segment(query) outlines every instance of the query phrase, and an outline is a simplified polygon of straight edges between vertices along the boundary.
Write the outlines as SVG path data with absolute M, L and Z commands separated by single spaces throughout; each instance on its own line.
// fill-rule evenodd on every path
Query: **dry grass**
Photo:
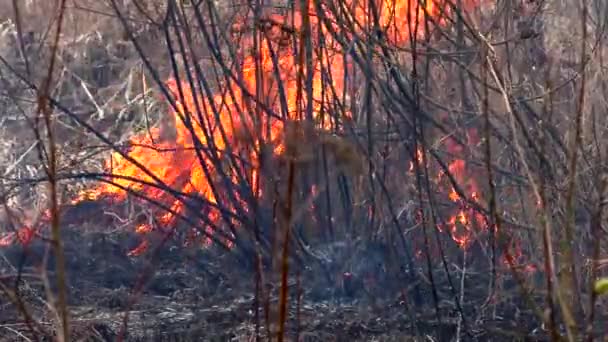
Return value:
M 595 202 L 604 196 L 597 184 L 608 156 L 608 125 L 605 120 L 606 96 L 605 34 L 596 22 L 602 17 L 592 15 L 587 28 L 589 34 L 587 48 L 589 57 L 583 66 L 580 54 L 583 32 L 579 17 L 563 13 L 578 13 L 577 5 L 567 1 L 546 3 L 536 15 L 533 1 L 515 10 L 510 31 L 496 30 L 491 49 L 496 55 L 497 76 L 489 82 L 494 88 L 500 86 L 499 74 L 503 79 L 502 91 L 491 91 L 486 100 L 473 90 L 461 97 L 458 76 L 466 69 L 478 76 L 487 71 L 485 61 L 480 62 L 481 49 L 473 37 L 465 40 L 472 52 L 462 59 L 447 57 L 451 51 L 443 51 L 445 56 L 430 63 L 429 74 L 434 81 L 421 96 L 427 106 L 447 117 L 452 124 L 449 132 L 434 133 L 427 145 L 436 148 L 450 135 L 462 135 L 461 123 L 481 120 L 486 111 L 492 113 L 490 120 L 500 134 L 522 142 L 525 151 L 517 154 L 502 143 L 495 143 L 491 152 L 496 168 L 513 171 L 514 158 L 531 165 L 527 182 L 538 183 L 538 198 L 544 190 L 553 199 L 543 214 L 555 229 L 555 241 L 563 239 L 566 233 L 561 227 L 569 223 L 568 213 L 574 210 L 583 217 L 595 209 Z M 109 5 L 105 1 L 74 0 L 69 2 L 58 50 L 53 89 L 54 95 L 115 143 L 124 143 L 129 136 L 159 124 L 167 108 L 157 93 L 143 64 Z M 0 66 L 0 160 L 1 192 L 11 213 L 0 212 L 0 224 L 11 217 L 21 221 L 28 221 L 39 215 L 48 199 L 39 186 L 10 187 L 20 180 L 41 178 L 44 172 L 37 150 L 38 139 L 29 127 L 36 116 L 36 95 L 8 76 L 5 66 Z M 52 28 L 56 20 L 53 1 L 31 0 L 19 2 L 20 20 L 16 22 L 11 0 L 0 0 L 0 56 L 28 77 L 32 83 L 41 84 L 48 66 Z M 368 173 L 366 158 L 349 139 L 315 131 L 309 135 L 288 125 L 286 132 L 287 151 L 285 163 L 304 167 L 311 163 L 320 148 L 327 149 L 337 165 L 356 177 L 360 187 L 352 196 L 357 199 L 366 197 L 370 186 L 362 177 Z M 52 114 L 57 135 L 57 169 L 70 171 L 99 170 L 107 154 L 107 147 L 98 148 L 98 140 L 57 112 Z M 555 148 L 547 152 L 556 178 L 555 184 L 546 184 L 533 155 L 524 141 L 524 132 L 511 128 L 512 100 L 524 98 L 539 114 L 546 110 L 546 117 L 527 119 L 533 139 L 543 139 L 540 133 L 549 124 L 566 149 Z M 167 49 L 159 49 L 159 30 L 151 21 L 160 21 L 165 11 L 161 1 L 148 1 L 142 9 L 130 2 L 126 13 L 135 28 L 134 35 L 163 78 L 169 74 Z M 515 212 L 521 223 L 535 228 L 534 233 L 513 232 L 524 240 L 529 251 L 539 251 L 542 245 L 540 211 L 523 211 L 536 201 L 529 195 Z M 416 182 L 403 172 L 394 172 L 387 182 L 394 197 L 404 202 L 412 198 Z M 588 230 L 589 222 L 582 219 L 573 228 L 577 230 L 575 249 L 583 250 L 594 238 Z M 573 128 L 576 124 L 581 74 L 584 65 L 586 76 L 580 120 L 581 124 L 580 144 L 576 143 Z M 503 13 L 504 8 L 493 8 L 477 18 L 480 27 L 488 24 L 490 17 Z M 566 166 L 572 153 L 572 146 L 580 151 L 576 172 Z M 372 195 L 379 204 L 381 215 L 388 217 L 388 207 L 377 189 Z M 370 163 L 379 166 L 390 160 L 374 151 Z M 483 153 L 477 146 L 469 146 L 467 153 L 481 161 Z M 84 187 L 83 183 L 73 182 L 61 196 Z M 408 56 L 397 68 L 409 71 L 411 64 Z M 571 204 L 565 190 L 576 180 Z M 374 82 L 387 82 L 388 76 L 379 71 Z M 355 122 L 354 130 L 360 132 L 367 128 L 363 122 Z M 20 29 L 26 46 L 21 46 L 15 37 Z M 539 253 L 530 258 L 542 265 L 543 256 Z M 389 120 L 382 118 L 374 125 L 383 128 Z M 500 209 L 512 209 L 498 197 Z M 599 256 L 605 258 L 608 253 L 602 243 Z M 301 216 L 302 212 L 295 208 L 293 212 Z M 465 96 L 472 103 L 464 105 Z M 529 34 L 530 29 L 542 35 Z

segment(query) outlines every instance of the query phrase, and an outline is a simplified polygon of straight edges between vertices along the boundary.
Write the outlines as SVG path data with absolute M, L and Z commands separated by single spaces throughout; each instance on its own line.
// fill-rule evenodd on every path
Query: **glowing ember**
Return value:
M 419 147 L 416 151 L 416 159 L 418 163 L 418 164 L 422 164 L 424 159 L 422 150 Z M 409 165 L 408 171 L 411 172 L 413 172 L 415 168 L 415 162 L 413 161 L 411 161 Z
M 17 232 L 12 232 L 7 234 L 0 239 L 0 246 L 8 246 L 13 244 L 18 241 L 19 243 L 25 245 L 29 244 L 35 235 L 35 230 L 29 227 L 23 227 L 19 229 L 18 228 Z
M 435 172 L 434 182 L 439 194 L 444 194 L 451 205 L 440 212 L 448 214 L 439 218 L 439 222 L 436 228 L 440 231 L 449 233 L 452 240 L 462 249 L 467 249 L 484 232 L 489 231 L 484 215 L 470 205 L 469 201 L 481 205 L 479 194 L 481 190 L 474 176 L 478 170 L 469 170 L 464 159 L 459 159 L 464 156 L 463 148 L 452 139 L 445 139 L 443 143 L 445 149 L 451 154 L 453 159 L 447 165 L 447 171 L 452 179 L 447 177 L 446 172 L 436 163 L 430 163 L 429 169 L 431 173 Z M 468 146 L 473 146 L 478 143 L 475 129 L 470 129 L 468 133 Z M 422 163 L 423 150 L 417 149 L 416 154 L 417 163 Z M 409 168 L 410 173 L 414 171 L 414 162 L 412 161 Z M 459 192 L 452 184 L 452 180 L 458 187 Z

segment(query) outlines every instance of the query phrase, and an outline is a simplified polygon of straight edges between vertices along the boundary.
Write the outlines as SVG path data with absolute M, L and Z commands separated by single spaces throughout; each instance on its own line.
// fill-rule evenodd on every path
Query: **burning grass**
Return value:
M 143 327 L 145 318 L 136 311 L 139 298 L 151 309 L 160 303 L 147 296 L 151 291 L 187 306 L 185 300 L 172 298 L 185 289 L 193 291 L 204 276 L 180 276 L 188 272 L 180 262 L 190 253 L 212 266 L 233 289 L 243 282 L 256 288 L 234 290 L 252 294 L 248 300 L 225 299 L 236 303 L 232 311 L 251 307 L 247 314 L 232 318 L 244 326 L 226 325 L 226 330 L 255 329 L 253 334 L 304 335 L 315 329 L 351 329 L 342 337 L 382 336 L 382 332 L 423 334 L 434 329 L 440 338 L 474 336 L 482 326 L 498 322 L 497 312 L 518 312 L 526 299 L 534 307 L 548 305 L 552 314 L 559 311 L 550 297 L 545 304 L 528 289 L 558 284 L 551 275 L 556 265 L 540 262 L 535 220 L 527 209 L 536 197 L 568 198 L 565 212 L 572 213 L 573 193 L 565 195 L 544 181 L 575 172 L 559 170 L 568 153 L 546 151 L 548 145 L 565 146 L 554 130 L 547 130 L 552 143 L 530 128 L 544 125 L 532 107 L 517 99 L 513 76 L 497 71 L 504 43 L 494 43 L 480 27 L 486 26 L 487 4 L 466 1 L 458 7 L 443 1 L 390 1 L 308 2 L 308 6 L 274 11 L 267 7 L 226 20 L 214 5 L 162 7 L 165 20 L 156 26 L 168 52 L 157 70 L 142 46 L 142 32 L 116 3 L 113 8 L 134 48 L 145 61 L 146 71 L 109 72 L 123 83 L 109 85 L 109 77 L 96 73 L 65 86 L 64 93 L 75 87 L 82 90 L 71 100 L 63 98 L 53 106 L 80 129 L 112 149 L 104 154 L 100 172 L 74 173 L 80 159 L 70 159 L 59 172 L 62 180 L 84 178 L 97 181 L 72 191 L 64 206 L 64 225 L 77 225 L 85 220 L 78 213 L 91 205 L 104 215 L 91 213 L 95 218 L 110 217 L 112 252 L 122 254 L 113 267 L 103 266 L 111 283 L 113 273 L 126 274 L 122 264 L 152 262 L 167 279 L 185 286 L 161 285 L 145 288 L 155 269 L 138 279 L 118 277 L 117 284 L 134 288 L 128 301 L 116 305 L 127 314 L 109 330 L 124 330 L 130 315 Z M 99 128 L 68 109 L 79 96 L 92 100 L 94 117 L 115 121 L 114 99 L 124 91 L 128 105 L 119 110 L 118 118 L 144 112 L 140 128 L 130 130 L 123 145 L 109 127 Z M 364 324 L 325 325 L 306 315 L 308 306 L 338 320 L 345 319 L 333 309 L 321 310 L 318 305 L 336 300 L 367 308 L 381 318 L 379 307 L 390 308 L 386 324 L 363 318 Z M 17 231 L 1 236 L 0 245 L 15 250 L 17 241 L 31 252 L 42 249 L 52 212 L 41 208 L 39 219 L 25 218 Z M 156 316 L 190 322 L 188 317 L 225 314 L 222 310 L 186 309 L 183 315 L 166 311 Z M 540 332 L 533 324 L 554 324 L 544 314 L 534 318 L 531 310 L 524 313 L 531 326 L 522 327 L 531 336 Z M 71 271 L 84 268 L 77 263 L 78 247 L 65 248 Z M 556 293 L 571 335 L 574 328 L 560 289 Z M 547 231 L 546 198 L 536 198 Z M 109 88 L 115 93 L 104 105 L 96 100 Z M 93 35 L 85 39 L 95 49 L 105 38 Z M 557 155 L 555 165 L 549 166 L 544 154 Z M 79 56 L 64 53 L 65 66 Z M 62 239 L 76 245 L 82 233 L 75 229 L 75 240 Z M 506 296 L 519 288 L 525 298 Z M 92 89 L 88 83 L 95 81 L 108 88 Z M 158 96 L 151 100 L 148 89 L 160 89 Z M 229 263 L 225 256 L 234 256 L 244 264 Z M 508 35 L 493 26 L 489 30 L 499 35 Z M 31 175 L 30 184 L 45 179 Z M 158 120 L 149 120 L 152 107 Z M 537 169 L 547 173 L 535 179 Z M 286 319 L 291 312 L 299 318 Z M 223 302 L 207 301 L 204 306 Z
M 154 222 L 138 224 L 134 229 L 139 233 L 145 234 L 160 227 L 174 226 L 177 219 L 186 214 L 186 198 L 197 196 L 208 208 L 205 219 L 196 222 L 189 243 L 208 244 L 220 224 L 223 209 L 237 216 L 250 210 L 243 197 L 261 197 L 264 186 L 260 184 L 260 149 L 270 146 L 273 154 L 281 156 L 290 145 L 300 145 L 306 137 L 284 135 L 284 120 L 300 121 L 309 115 L 317 129 L 339 134 L 345 130 L 345 121 L 352 121 L 352 115 L 347 111 L 339 115 L 330 115 L 336 109 L 336 95 L 345 92 L 344 74 L 354 66 L 343 63 L 337 52 L 341 47 L 328 30 L 341 30 L 330 23 L 326 29 L 320 21 L 335 22 L 335 18 L 318 16 L 312 2 L 305 16 L 300 10 L 289 16 L 269 14 L 259 20 L 265 39 L 257 55 L 248 54 L 245 47 L 240 65 L 228 79 L 225 86 L 207 99 L 202 85 L 192 89 L 189 81 L 172 79 L 165 83 L 172 102 L 172 112 L 161 127 L 153 127 L 130 138 L 128 153 L 114 152 L 104 165 L 105 172 L 115 175 L 98 187 L 83 191 L 72 203 L 108 197 L 115 201 L 124 201 L 129 191 L 162 204 L 164 209 L 155 214 Z M 452 9 L 444 4 L 429 2 L 426 7 L 398 2 L 383 2 L 378 13 L 378 26 L 385 28 L 389 44 L 400 46 L 412 39 L 430 34 L 428 27 L 441 27 L 446 25 Z M 479 191 L 474 183 L 466 185 L 464 195 L 451 190 L 449 196 L 451 201 L 459 203 L 460 210 L 437 228 L 447 227 L 458 244 L 465 247 L 474 236 L 471 232 L 472 220 L 476 220 L 477 230 L 487 225 L 463 203 L 469 199 L 458 197 L 462 195 L 479 200 Z M 312 50 L 314 64 L 305 66 L 298 56 L 281 48 L 292 40 L 303 39 L 305 21 L 318 32 L 310 31 L 310 37 L 321 36 L 322 41 L 313 37 L 313 44 L 323 48 Z M 353 159 L 354 152 L 349 152 L 328 139 L 322 141 L 308 141 L 312 148 L 333 148 L 338 161 L 360 169 L 363 162 Z M 354 6 L 352 28 L 343 33 L 357 37 L 363 29 L 372 9 L 363 3 Z M 247 194 L 236 192 L 231 197 L 219 191 L 218 177 L 228 177 L 229 187 L 237 188 L 244 182 Z M 463 159 L 458 159 L 448 166 L 458 185 L 467 176 Z M 234 243 L 234 232 L 224 231 L 220 238 L 228 248 Z M 244 161 L 222 166 L 220 160 L 235 156 Z M 239 40 L 242 46 L 253 46 L 253 39 L 246 35 Z M 29 240 L 31 227 L 13 236 Z M 460 147 L 454 144 L 447 147 L 450 153 L 461 155 Z M 138 254 L 147 249 L 146 240 L 133 253 Z M 224 208 L 218 208 L 218 200 L 225 202 L 237 201 Z M 245 26 L 240 23 L 232 28 L 234 34 Z M 5 236 L 3 244 L 8 244 L 12 236 Z M 421 26 L 428 17 L 433 23 Z M 312 155 L 304 158 L 300 152 L 297 158 L 311 159 Z M 206 226 L 204 235 L 197 230 Z M 236 144 L 245 141 L 244 149 Z M 409 30 L 396 29 L 405 25 Z

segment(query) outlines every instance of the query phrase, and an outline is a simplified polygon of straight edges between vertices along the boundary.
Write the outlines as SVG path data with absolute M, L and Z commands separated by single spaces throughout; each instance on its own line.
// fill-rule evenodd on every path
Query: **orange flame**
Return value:
M 422 164 L 424 159 L 423 154 L 423 152 L 421 148 L 418 148 L 416 151 L 416 160 L 418 164 Z M 408 171 L 410 172 L 414 171 L 414 170 L 416 163 L 413 161 L 411 161 L 409 165 Z
M 339 46 L 317 16 L 314 4 L 310 2 L 310 21 L 319 31 L 311 36 L 324 35 L 325 53 L 314 48 L 312 70 L 306 70 L 296 55 L 282 45 L 293 36 L 299 34 L 304 19 L 300 11 L 288 19 L 279 15 L 269 15 L 268 41 L 261 44 L 255 55 L 249 55 L 247 47 L 253 46 L 252 38 L 241 43 L 245 47 L 239 70 L 240 82 L 232 80 L 223 85 L 223 89 L 210 99 L 202 98 L 200 89 L 192 89 L 187 85 L 170 79 L 166 85 L 176 100 L 176 108 L 169 119 L 175 131 L 174 137 L 166 138 L 162 127 L 154 127 L 147 132 L 131 137 L 127 156 L 145 167 L 140 168 L 119 153 L 113 153 L 105 164 L 105 169 L 115 175 L 111 180 L 115 185 L 105 183 L 81 193 L 73 202 L 110 198 L 116 201 L 125 201 L 129 190 L 162 203 L 172 210 L 156 215 L 156 224 L 163 227 L 171 227 L 181 215 L 187 215 L 184 202 L 155 185 L 156 181 L 144 169 L 149 170 L 166 185 L 183 193 L 203 197 L 212 205 L 221 200 L 212 189 L 217 166 L 205 154 L 202 163 L 196 151 L 196 138 L 204 147 L 213 147 L 220 159 L 228 154 L 228 148 L 236 145 L 243 131 L 257 133 L 256 127 L 270 126 L 269 132 L 262 131 L 252 138 L 251 167 L 248 176 L 255 188 L 260 186 L 253 181 L 257 178 L 257 163 L 255 150 L 260 148 L 261 140 L 275 144 L 274 153 L 281 154 L 284 148 L 281 141 L 283 122 L 268 115 L 256 117 L 252 113 L 269 109 L 288 119 L 297 120 L 308 99 L 302 95 L 303 81 L 301 75 L 312 75 L 312 100 L 313 115 L 321 128 L 329 129 L 337 124 L 324 116 L 335 97 L 327 88 L 332 87 L 339 93 L 345 89 L 343 82 L 345 71 L 341 54 L 326 51 L 340 51 Z M 444 18 L 453 11 L 442 1 L 389 0 L 369 2 L 352 0 L 354 25 L 349 34 L 363 34 L 365 25 L 375 22 L 385 30 L 388 44 L 401 44 L 430 32 L 425 28 L 443 25 L 448 21 Z M 451 229 L 464 246 L 469 239 L 457 233 L 460 225 L 468 226 L 471 220 L 467 209 L 462 208 L 458 218 L 451 220 Z M 156 228 L 151 224 L 143 223 L 134 228 L 136 232 L 145 235 Z M 210 208 L 207 216 L 213 222 L 219 221 L 221 216 L 218 210 Z M 136 255 L 143 252 L 149 244 L 145 241 L 130 254 Z M 278 97 L 281 84 L 286 102 L 285 109 L 280 104 Z M 240 180 L 234 172 L 226 172 L 236 185 Z M 192 132 L 183 120 L 184 116 L 192 120 Z M 378 10 L 378 19 L 373 21 L 372 4 Z M 450 193 L 449 198 L 455 203 L 458 199 L 457 194 Z M 464 168 L 463 162 L 449 166 L 457 169 Z M 196 113 L 198 107 L 203 113 L 201 119 Z M 417 151 L 417 158 L 422 159 L 422 151 Z

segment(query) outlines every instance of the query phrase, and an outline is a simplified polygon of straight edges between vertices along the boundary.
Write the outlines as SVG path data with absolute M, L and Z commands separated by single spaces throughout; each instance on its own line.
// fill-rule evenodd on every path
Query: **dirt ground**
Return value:
M 96 214 L 98 207 L 86 204 L 75 213 L 67 211 L 64 216 L 66 222 L 63 235 L 68 274 L 69 300 L 75 341 L 116 341 L 121 334 L 129 341 L 253 341 L 258 333 L 263 340 L 266 333 L 263 298 L 256 306 L 255 273 L 239 262 L 228 252 L 212 249 L 203 250 L 183 248 L 177 241 L 169 241 L 155 253 L 134 257 L 126 255 L 139 243 L 140 237 L 126 229 L 111 229 L 102 227 L 117 227 L 116 219 Z M 523 304 L 507 296 L 487 303 L 487 273 L 470 270 L 463 293 L 454 293 L 447 277 L 435 271 L 434 287 L 430 285 L 424 270 L 420 267 L 418 280 L 386 276 L 383 260 L 369 251 L 349 259 L 360 267 L 330 266 L 323 270 L 314 266 L 305 268 L 300 277 L 293 275 L 289 281 L 290 298 L 287 327 L 288 340 L 309 341 L 405 341 L 409 340 L 450 341 L 460 332 L 461 340 L 493 341 L 542 340 L 543 331 L 535 318 Z M 43 281 L 39 275 L 46 273 L 51 287 L 54 282 L 53 256 L 48 254 L 46 272 L 41 266 L 45 258 L 46 243 L 34 240 L 25 253 L 21 246 L 8 246 L 0 251 L 0 269 L 3 285 L 12 290 L 18 282 L 19 293 L 28 311 L 44 330 L 51 331 L 52 315 L 48 309 Z M 21 341 L 33 334 L 15 305 L 3 299 L 0 310 L 1 341 Z M 340 259 L 339 243 L 334 243 L 334 249 L 325 248 L 329 259 Z M 275 285 L 269 300 L 271 306 L 278 304 Z M 460 295 L 465 296 L 462 307 L 455 306 L 455 298 Z M 460 309 L 466 318 L 461 321 Z M 517 298 L 517 292 L 513 289 L 513 298 Z

